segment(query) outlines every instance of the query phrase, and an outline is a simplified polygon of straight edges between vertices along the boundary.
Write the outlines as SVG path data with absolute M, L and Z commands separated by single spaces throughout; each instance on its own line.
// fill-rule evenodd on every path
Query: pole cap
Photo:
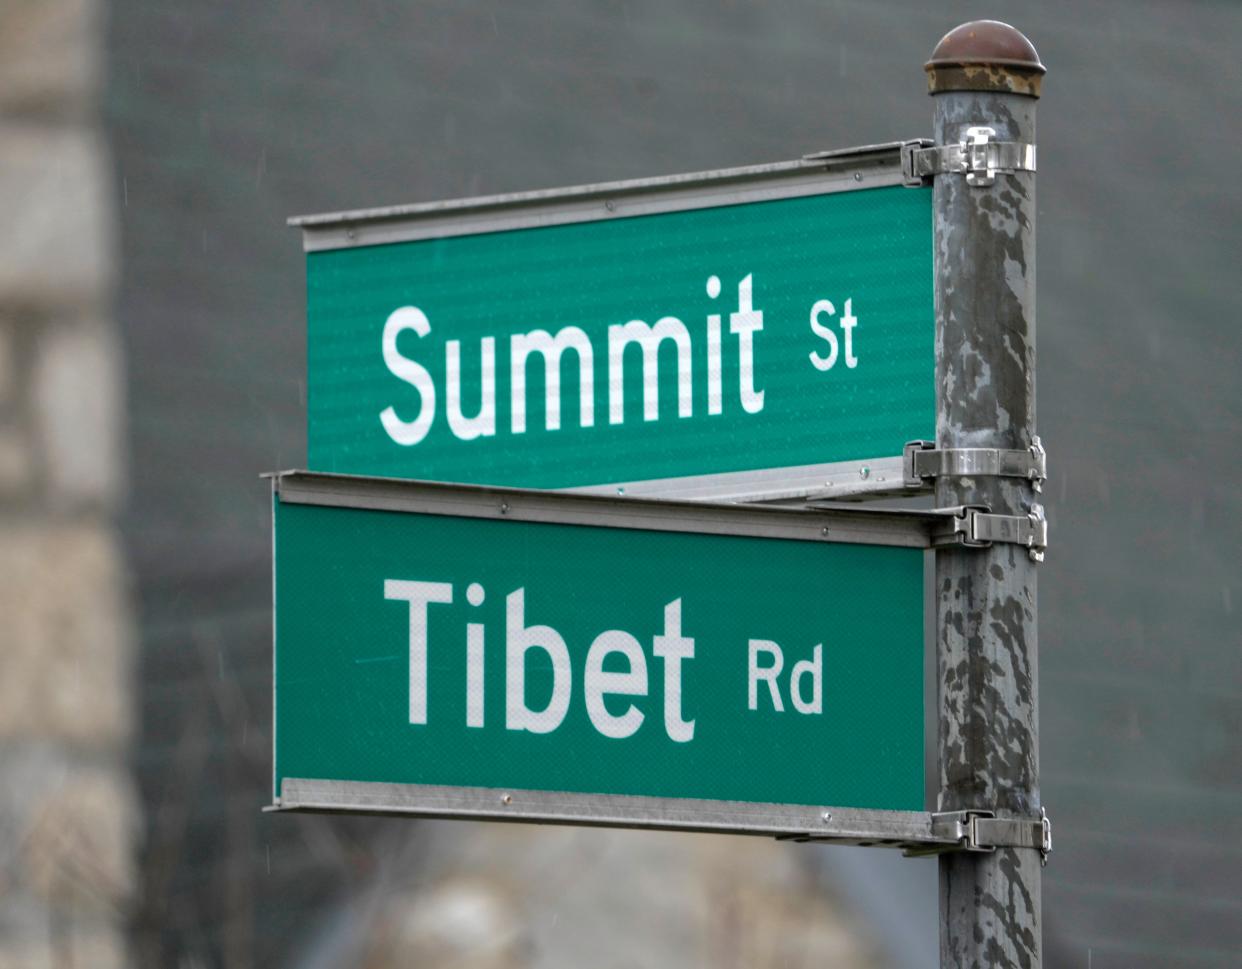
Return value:
M 940 40 L 924 68 L 928 75 L 929 92 L 933 95 L 953 91 L 977 91 L 1020 94 L 1038 98 L 1045 69 L 1033 44 L 1017 29 L 999 21 L 979 20 L 963 24 L 953 29 Z

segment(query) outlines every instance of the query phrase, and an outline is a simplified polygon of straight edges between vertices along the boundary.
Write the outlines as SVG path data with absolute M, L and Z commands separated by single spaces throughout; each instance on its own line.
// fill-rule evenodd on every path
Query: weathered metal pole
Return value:
M 1035 181 L 1033 171 L 1001 171 L 990 180 L 986 172 L 937 174 L 934 186 L 934 225 L 938 448 L 1029 449 L 1035 434 Z M 1036 564 L 1022 545 L 997 543 L 983 549 L 949 548 L 936 552 L 940 811 L 993 810 L 997 817 L 1031 818 L 1039 815 Z M 934 103 L 934 135 L 936 146 L 969 145 L 983 139 L 1034 146 L 1036 106 L 1044 69 L 1032 44 L 1016 29 L 990 20 L 956 27 L 939 43 L 926 67 Z M 999 848 L 993 853 L 954 853 L 940 856 L 941 967 L 1039 967 L 1041 963 L 1041 857 L 1030 848 Z M 996 514 L 1027 517 L 1039 499 L 1031 481 L 1018 477 L 955 475 L 937 478 L 937 506 L 985 504 Z

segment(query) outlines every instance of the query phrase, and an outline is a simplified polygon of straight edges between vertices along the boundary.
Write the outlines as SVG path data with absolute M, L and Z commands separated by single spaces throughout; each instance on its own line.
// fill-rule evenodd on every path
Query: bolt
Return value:
M 502 804 L 506 806 L 512 804 L 512 795 L 505 793 L 507 794 L 502 795 L 501 800 Z
M 827 823 L 831 821 L 832 817 L 832 813 L 827 811 L 822 813 L 821 818 L 822 822 Z
M 612 212 L 616 211 L 616 203 L 612 200 L 607 200 L 605 203 L 605 207 L 607 211 Z
M 617 490 L 617 494 L 620 495 L 624 495 L 625 493 L 625 488 L 623 487 L 618 487 Z
M 862 181 L 863 175 L 859 172 L 855 172 L 853 175 L 854 180 L 858 182 Z
M 825 526 L 821 528 L 821 535 L 826 538 L 829 534 L 829 527 Z
M 870 478 L 870 467 L 864 466 L 859 470 L 860 478 L 865 479 Z
M 348 228 L 346 231 L 346 235 L 348 239 L 352 240 L 356 238 L 356 231 L 352 228 Z
M 502 501 L 499 507 L 500 514 L 507 514 L 510 507 L 508 503 Z

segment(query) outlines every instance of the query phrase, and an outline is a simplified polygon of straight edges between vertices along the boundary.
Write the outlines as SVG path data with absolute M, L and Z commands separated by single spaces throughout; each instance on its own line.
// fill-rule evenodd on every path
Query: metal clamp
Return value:
M 900 162 L 904 185 L 908 187 L 923 187 L 931 183 L 931 177 L 915 174 L 917 166 L 914 159 L 919 152 L 934 150 L 934 142 L 929 139 L 915 139 L 902 142 L 899 150 Z
M 1047 546 L 1047 523 L 1042 506 L 1036 504 L 1027 516 L 991 514 L 987 506 L 968 505 L 942 509 L 947 524 L 933 536 L 932 547 L 959 546 L 982 548 L 998 543 L 1018 544 L 1027 548 L 1030 560 L 1043 563 Z
M 993 810 L 979 809 L 932 813 L 932 835 L 944 839 L 944 843 L 923 845 L 906 849 L 905 854 L 908 858 L 960 851 L 990 853 L 1001 847 L 1034 849 L 1040 852 L 1041 866 L 1045 866 L 1052 849 L 1051 823 L 1045 808 L 1041 807 L 1039 818 L 998 818 Z
M 925 148 L 914 142 L 905 143 L 900 150 L 904 183 L 910 186 L 926 185 L 937 174 L 964 174 L 968 184 L 975 187 L 993 186 L 997 173 L 1036 172 L 1036 146 L 1030 143 L 994 141 L 996 129 L 986 126 L 973 126 L 966 129 L 965 136 L 959 143 Z
M 1016 477 L 1030 480 L 1035 491 L 1039 492 L 1046 477 L 1046 452 L 1038 436 L 1034 436 L 1028 449 L 968 448 L 936 449 L 934 442 L 919 440 L 906 443 L 903 454 L 904 483 L 907 488 L 921 488 L 937 477 L 992 476 Z

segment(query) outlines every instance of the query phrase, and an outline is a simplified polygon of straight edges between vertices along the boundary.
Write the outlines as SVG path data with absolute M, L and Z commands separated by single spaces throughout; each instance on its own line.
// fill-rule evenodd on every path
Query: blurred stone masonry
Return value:
M 783 969 L 817 966 L 875 969 L 884 964 L 876 948 L 818 883 L 800 853 L 770 839 L 462 822 L 426 822 L 422 836 L 380 862 L 373 893 L 355 930 L 364 942 L 338 964 L 377 969 L 432 966 L 461 969 L 625 969 L 629 967 L 710 966 L 714 969 Z
M 125 931 L 135 887 L 134 850 L 139 814 L 127 762 L 132 729 L 132 628 L 122 553 L 114 521 L 123 487 L 121 355 L 118 330 L 109 318 L 116 248 L 109 169 L 97 105 L 101 85 L 102 5 L 98 0 L 0 0 L 0 246 L 0 675 L 0 969 L 70 965 L 106 969 L 129 964 Z

